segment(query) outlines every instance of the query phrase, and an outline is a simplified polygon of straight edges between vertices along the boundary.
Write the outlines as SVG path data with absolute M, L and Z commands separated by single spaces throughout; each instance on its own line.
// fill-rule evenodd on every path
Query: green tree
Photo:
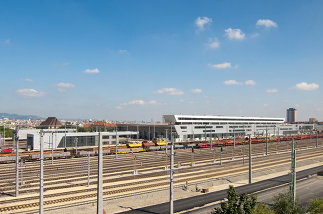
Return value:
M 12 138 L 12 130 L 8 128 L 5 128 L 5 137 L 8 138 Z M 0 131 L 1 137 L 3 134 L 3 126 L 2 128 L 1 126 Z
M 312 214 L 322 214 L 323 212 L 323 198 L 315 198 L 311 200 L 309 206 L 309 213 Z
M 91 129 L 89 128 L 82 127 L 78 126 L 77 129 L 78 132 L 91 132 Z
M 217 214 L 250 214 L 254 213 L 257 203 L 257 197 L 252 195 L 250 196 L 245 193 L 244 193 L 240 195 L 238 194 L 233 186 L 230 186 L 228 192 L 228 199 L 227 203 L 223 203 L 221 204 L 221 208 L 216 208 L 214 213 Z
M 274 197 L 273 208 L 276 214 L 301 214 L 306 213 L 305 208 L 300 205 L 297 199 L 294 205 L 293 196 L 293 194 L 290 190 L 289 192 L 283 193 L 281 193 Z
M 275 214 L 274 210 L 273 210 L 265 204 L 263 203 L 259 203 L 256 207 L 255 212 L 254 210 L 253 214 Z

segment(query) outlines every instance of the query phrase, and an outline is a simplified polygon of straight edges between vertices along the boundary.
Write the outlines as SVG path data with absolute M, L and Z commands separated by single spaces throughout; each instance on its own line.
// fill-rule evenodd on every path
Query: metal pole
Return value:
M 278 144 L 280 144 L 280 140 L 279 131 L 279 126 L 278 128 L 278 140 L 276 144 L 276 153 L 278 153 Z
M 291 159 L 292 161 L 291 166 L 292 172 L 293 174 L 293 170 L 294 162 L 293 164 L 294 159 L 294 155 L 295 145 L 294 139 L 292 139 L 292 143 L 291 154 Z
M 220 152 L 220 165 L 222 165 L 222 153 L 223 149 L 221 145 Z
M 294 154 L 293 165 L 293 199 L 295 205 L 296 199 L 296 150 L 294 150 Z
M 191 166 L 193 166 L 193 148 L 192 146 L 191 153 Z
M 253 183 L 252 182 L 252 159 L 251 154 L 252 156 L 251 152 L 252 153 L 251 149 L 252 151 L 251 142 L 251 137 L 249 134 L 249 184 Z
M 43 130 L 41 130 L 40 133 L 40 190 L 39 207 L 39 213 L 42 214 L 43 212 L 43 159 L 44 161 L 43 152 Z
M 318 132 L 317 130 L 316 137 L 316 149 L 318 146 Z
M 16 179 L 15 183 L 16 181 L 15 192 L 15 196 L 16 198 L 19 194 L 19 140 L 18 135 L 19 127 L 16 127 L 16 128 L 14 136 L 14 140 L 16 144 Z
M 76 156 L 78 153 L 78 138 L 79 137 L 75 138 L 75 142 L 76 152 Z
M 51 163 L 53 166 L 53 150 L 54 144 L 53 146 L 54 142 L 52 139 L 52 143 L 51 146 L 52 144 L 51 157 Z M 57 138 L 57 134 L 55 137 Z
M 195 141 L 194 128 L 194 126 L 192 126 L 193 138 L 193 143 Z
M 117 160 L 118 157 L 118 153 L 117 155 L 118 151 L 118 148 L 117 147 L 119 139 L 118 135 L 117 126 L 116 128 L 116 138 L 115 151 L 115 157 Z
M 154 130 L 154 135 L 153 133 L 154 138 L 156 138 L 155 131 L 155 123 L 153 126 Z
M 149 132 L 149 142 L 150 140 L 150 126 L 148 126 Z
M 90 184 L 90 152 L 88 152 L 88 188 Z
M 98 151 L 98 170 L 97 187 L 97 214 L 103 214 L 103 165 L 102 148 L 102 139 L 101 132 L 99 132 L 99 136 Z
M 66 121 L 65 123 L 65 135 L 64 144 L 64 148 L 66 148 Z
M 268 129 L 266 126 L 266 155 L 268 155 Z
M 205 135 L 205 141 L 207 141 L 207 135 L 206 128 L 206 124 L 205 127 L 205 131 L 204 129 Z
M 173 176 L 174 160 L 174 144 L 173 135 L 171 135 L 171 146 L 170 163 L 170 214 L 173 214 L 174 213 L 173 200 Z
M 139 139 L 139 126 L 137 124 L 137 139 Z
M 3 125 L 3 146 L 5 146 L 5 125 Z

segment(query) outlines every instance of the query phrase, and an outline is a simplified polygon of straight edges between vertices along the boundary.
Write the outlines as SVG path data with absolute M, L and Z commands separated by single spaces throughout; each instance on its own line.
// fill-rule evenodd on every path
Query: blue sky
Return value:
M 285 117 L 286 108 L 297 107 L 300 120 L 306 120 L 311 116 L 323 121 L 323 96 L 322 91 L 323 69 L 323 2 L 319 0 L 260 1 L 256 0 L 237 1 L 232 0 L 192 1 L 187 0 L 153 1 L 149 0 L 83 1 L 25 1 L 5 0 L 0 2 L 0 90 L 0 112 L 54 116 L 61 118 L 87 118 L 117 120 L 160 120 L 162 114 L 200 114 L 246 116 L 262 116 Z

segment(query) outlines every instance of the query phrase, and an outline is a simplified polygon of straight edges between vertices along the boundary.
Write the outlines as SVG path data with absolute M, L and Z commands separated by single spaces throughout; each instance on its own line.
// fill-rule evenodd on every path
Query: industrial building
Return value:
M 249 135 L 253 137 L 261 136 L 265 136 L 267 131 L 268 136 L 277 135 L 287 135 L 299 133 L 300 125 L 296 124 L 285 124 L 285 118 L 255 117 L 243 117 L 221 116 L 190 115 L 189 115 L 163 115 L 163 123 L 117 124 L 118 130 L 127 131 L 137 131 L 140 138 L 149 140 L 155 138 L 163 138 L 170 139 L 170 133 L 173 133 L 173 136 L 176 141 L 197 140 L 224 138 L 230 138 L 239 136 L 243 137 Z

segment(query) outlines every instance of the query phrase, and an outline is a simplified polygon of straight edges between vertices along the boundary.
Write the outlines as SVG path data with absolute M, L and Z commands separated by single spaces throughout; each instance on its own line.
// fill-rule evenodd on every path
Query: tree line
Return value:
M 263 203 L 258 203 L 256 195 L 249 195 L 245 193 L 239 195 L 233 186 L 229 186 L 227 202 L 223 202 L 219 208 L 215 208 L 213 214 L 303 214 L 307 213 L 312 214 L 323 214 L 323 198 L 316 198 L 312 199 L 307 207 L 301 205 L 297 199 L 294 203 L 293 194 L 291 191 L 277 194 L 279 195 L 274 196 L 272 205 L 268 205 Z

